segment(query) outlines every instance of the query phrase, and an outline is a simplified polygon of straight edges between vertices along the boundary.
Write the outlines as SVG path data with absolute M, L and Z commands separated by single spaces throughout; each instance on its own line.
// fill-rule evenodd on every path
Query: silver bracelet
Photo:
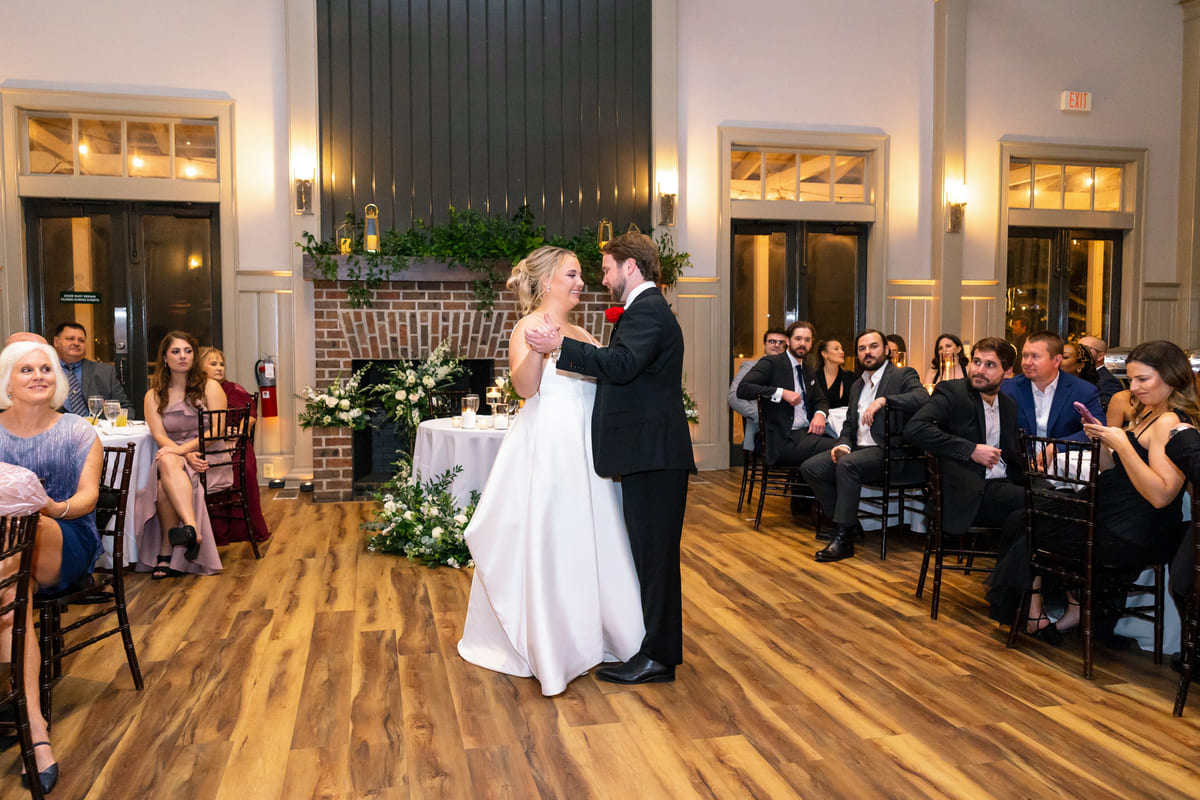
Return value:
M 64 501 L 66 505 L 64 511 L 58 518 L 59 520 L 65 519 L 70 510 L 70 503 L 69 498 Z

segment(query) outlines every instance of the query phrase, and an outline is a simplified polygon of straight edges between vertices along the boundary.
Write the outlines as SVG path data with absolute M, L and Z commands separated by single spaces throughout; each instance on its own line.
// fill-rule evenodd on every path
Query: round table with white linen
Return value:
M 130 421 L 127 426 L 116 427 L 101 421 L 97 426 L 97 432 L 104 447 L 123 447 L 133 442 L 136 446 L 126 507 L 124 530 L 124 557 L 127 564 L 137 562 L 137 538 L 135 530 L 134 500 L 138 490 L 146 486 L 155 476 L 154 460 L 158 447 L 146 423 L 141 421 Z M 97 566 L 112 568 L 112 541 L 105 538 L 105 553 L 100 556 Z
M 488 428 L 465 429 L 454 427 L 451 418 L 432 419 L 420 423 L 417 430 L 413 459 L 414 476 L 422 482 L 432 480 L 457 465 L 463 468 L 452 485 L 453 496 L 460 505 L 465 504 L 473 490 L 482 491 L 507 430 L 496 430 L 490 427 L 491 417 L 479 416 L 477 420 L 489 422 Z

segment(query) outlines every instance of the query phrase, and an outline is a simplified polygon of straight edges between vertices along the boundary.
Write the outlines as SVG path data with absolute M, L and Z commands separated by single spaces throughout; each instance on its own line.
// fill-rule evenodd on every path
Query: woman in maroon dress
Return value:
M 256 404 L 252 405 L 253 396 L 240 385 L 225 379 L 225 359 L 222 351 L 215 348 L 203 348 L 200 357 L 201 367 L 207 377 L 218 382 L 226 395 L 229 409 L 250 406 L 251 419 L 250 424 L 251 441 L 247 449 L 245 461 L 245 483 L 250 514 L 249 522 L 257 541 L 264 541 L 271 535 L 261 511 L 256 458 L 253 446 L 253 434 L 257 411 Z M 246 525 L 225 518 L 213 517 L 212 522 L 215 540 L 222 545 L 237 541 L 247 541 Z

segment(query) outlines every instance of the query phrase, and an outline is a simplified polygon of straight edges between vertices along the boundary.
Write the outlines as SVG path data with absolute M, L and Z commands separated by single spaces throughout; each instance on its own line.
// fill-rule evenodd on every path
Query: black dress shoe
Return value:
M 672 682 L 675 678 L 675 667 L 657 662 L 640 653 L 623 663 L 605 665 L 598 668 L 595 673 L 598 678 L 610 682 L 622 684 L 639 684 L 655 682 Z
M 815 554 L 815 559 L 819 562 L 825 563 L 839 561 L 854 556 L 854 527 L 839 527 L 833 539 L 829 545 Z

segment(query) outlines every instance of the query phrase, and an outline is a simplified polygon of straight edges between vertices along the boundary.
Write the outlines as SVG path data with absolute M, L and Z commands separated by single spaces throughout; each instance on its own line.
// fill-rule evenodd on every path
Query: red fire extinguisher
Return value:
M 263 417 L 278 417 L 278 406 L 276 392 L 276 381 L 275 362 L 273 356 L 268 356 L 264 359 L 257 360 L 255 368 L 257 383 L 260 389 L 261 407 L 261 413 Z

